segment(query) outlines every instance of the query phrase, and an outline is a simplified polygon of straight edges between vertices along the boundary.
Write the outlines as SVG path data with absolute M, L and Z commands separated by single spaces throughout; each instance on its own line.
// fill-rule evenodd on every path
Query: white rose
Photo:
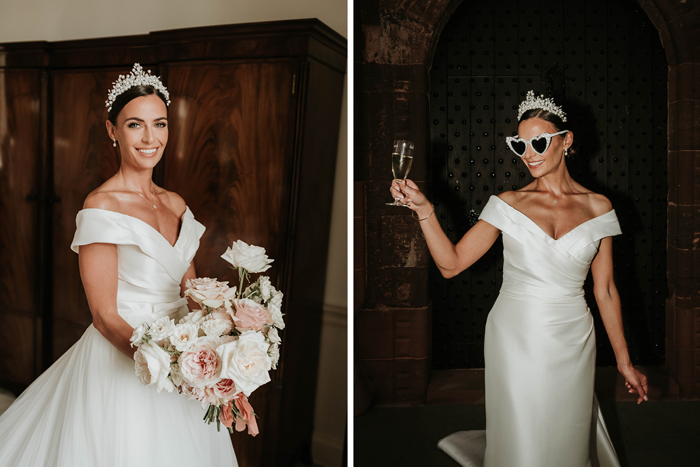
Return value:
M 268 308 L 273 322 L 274 326 L 279 329 L 284 329 L 285 325 L 280 307 L 276 305 L 270 304 Z
M 175 328 L 175 324 L 173 320 L 166 316 L 161 318 L 160 318 L 151 324 L 149 333 L 154 341 L 160 341 L 170 336 Z
M 265 276 L 260 276 L 258 280 L 259 287 L 262 297 L 263 301 L 266 302 L 272 297 L 272 292 L 274 289 L 271 284 L 269 277 Z
M 267 337 L 270 342 L 274 344 L 278 344 L 281 343 L 281 340 L 278 333 L 277 329 L 274 327 L 270 327 L 267 334 Z
M 270 346 L 266 341 L 262 333 L 254 331 L 246 331 L 239 336 L 238 340 L 221 345 L 216 350 L 220 357 L 222 365 L 221 372 L 221 378 L 227 378 L 233 380 L 238 391 L 243 392 L 247 397 L 260 386 L 270 381 L 269 372 L 272 366 L 272 361 L 267 352 Z
M 198 310 L 189 313 L 182 318 L 179 322 L 179 324 L 188 323 L 193 323 L 199 325 L 205 319 L 207 314 L 202 310 Z
M 203 321 L 200 326 L 207 336 L 211 336 L 218 337 L 231 331 L 231 322 L 221 319 L 211 319 Z
M 147 386 L 155 385 L 158 392 L 164 389 L 169 392 L 172 392 L 174 388 L 173 384 L 168 377 L 170 370 L 170 355 L 155 343 L 149 342 L 139 347 L 134 355 L 136 376 L 138 377 L 142 385 Z
M 271 297 L 269 305 L 274 306 L 281 308 L 283 297 L 284 294 L 273 287 L 272 286 Z
M 181 387 L 183 383 L 183 379 L 181 374 L 180 369 L 178 364 L 174 364 L 172 365 L 171 366 L 171 374 L 170 372 L 171 379 L 173 383 L 176 387 Z
M 273 369 L 277 369 L 277 365 L 280 357 L 279 346 L 276 344 L 272 344 L 274 345 L 271 345 L 268 351 L 268 355 L 269 355 L 272 361 L 272 367 Z
M 264 248 L 252 245 L 249 245 L 239 239 L 230 247 L 226 251 L 221 257 L 228 262 L 235 268 L 242 268 L 251 273 L 257 273 L 266 271 L 270 266 L 273 261 L 266 256 Z
M 190 348 L 195 343 L 198 338 L 199 326 L 193 322 L 187 322 L 176 325 L 171 335 L 170 340 L 178 351 L 183 352 Z
M 143 338 L 148 331 L 149 327 L 147 323 L 143 323 L 133 330 L 132 336 L 130 340 L 132 347 L 141 345 L 143 341 Z

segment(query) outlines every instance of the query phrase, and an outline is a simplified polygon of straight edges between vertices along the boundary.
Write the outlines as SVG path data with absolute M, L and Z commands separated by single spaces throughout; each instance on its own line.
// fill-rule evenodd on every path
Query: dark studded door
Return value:
M 621 223 L 623 235 L 614 238 L 615 281 L 620 292 L 630 354 L 635 364 L 663 364 L 666 286 L 667 129 L 667 61 L 655 28 L 633 0 L 540 1 L 497 0 L 488 2 L 464 2 L 451 17 L 438 42 L 431 71 L 432 196 L 440 222 L 452 241 L 456 242 L 476 220 L 490 195 L 523 187 L 532 180 L 525 166 L 506 146 L 505 137 L 517 133 L 517 108 L 528 90 L 544 91 L 543 77 L 548 70 L 559 68 L 566 78 L 566 105 L 579 153 L 566 163 L 573 178 L 592 190 L 606 195 L 611 201 Z M 500 241 L 473 267 L 452 279 L 443 279 L 433 265 L 431 272 L 431 291 L 433 303 L 433 367 L 437 369 L 483 367 L 483 337 L 486 318 L 502 284 L 502 245 Z M 586 299 L 596 319 L 599 366 L 616 364 L 596 307 L 589 278 L 586 283 Z

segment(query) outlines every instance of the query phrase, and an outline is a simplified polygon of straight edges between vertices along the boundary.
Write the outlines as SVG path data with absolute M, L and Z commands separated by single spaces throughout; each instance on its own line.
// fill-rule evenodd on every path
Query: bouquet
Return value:
M 250 283 L 250 274 L 265 272 L 273 261 L 266 256 L 265 249 L 238 240 L 221 256 L 238 271 L 239 281 L 238 286 L 229 287 L 228 282 L 221 282 L 211 278 L 197 278 L 186 281 L 186 295 L 199 305 L 200 309 L 189 313 L 177 323 L 165 316 L 150 324 L 144 323 L 135 329 L 131 338 L 131 345 L 137 347 L 134 357 L 136 374 L 143 385 L 154 386 L 157 390 L 176 391 L 189 399 L 200 401 L 206 411 L 204 419 L 208 424 L 216 420 L 218 431 L 222 423 L 230 432 L 246 429 L 253 436 L 259 434 L 254 412 L 248 400 L 251 393 L 260 386 L 270 381 L 269 370 L 276 369 L 279 358 L 280 332 L 285 326 L 281 309 L 283 294 L 272 286 L 269 277 L 260 275 L 255 282 Z

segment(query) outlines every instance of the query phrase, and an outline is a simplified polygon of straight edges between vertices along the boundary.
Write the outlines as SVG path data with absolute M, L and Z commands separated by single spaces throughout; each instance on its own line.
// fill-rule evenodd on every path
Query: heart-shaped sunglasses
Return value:
M 564 130 L 554 134 L 544 133 L 533 137 L 528 140 L 527 141 L 519 137 L 507 137 L 506 142 L 510 149 L 520 157 L 524 157 L 528 142 L 532 148 L 539 156 L 546 152 L 550 145 L 552 137 L 566 133 L 570 130 Z

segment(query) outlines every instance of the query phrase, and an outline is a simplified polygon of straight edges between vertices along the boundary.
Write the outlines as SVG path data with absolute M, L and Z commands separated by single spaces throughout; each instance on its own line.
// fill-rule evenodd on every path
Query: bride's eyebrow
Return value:
M 131 121 L 129 120 L 134 120 L 141 123 L 145 123 L 145 120 L 142 119 L 137 117 L 130 117 L 125 120 L 125 122 Z M 167 117 L 160 117 L 153 120 L 154 122 L 163 121 L 167 121 Z

